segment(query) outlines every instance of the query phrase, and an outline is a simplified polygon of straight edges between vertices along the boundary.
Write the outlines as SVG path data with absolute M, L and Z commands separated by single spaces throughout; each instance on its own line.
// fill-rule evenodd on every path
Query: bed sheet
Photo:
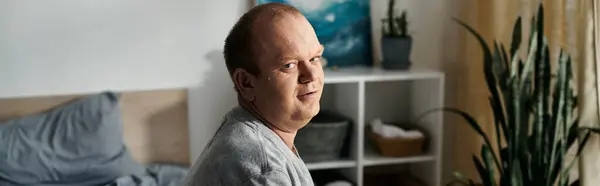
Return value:
M 143 176 L 127 176 L 119 178 L 110 183 L 104 186 L 179 186 L 183 184 L 184 179 L 188 172 L 188 168 L 182 166 L 166 164 L 154 164 L 148 166 L 147 174 Z

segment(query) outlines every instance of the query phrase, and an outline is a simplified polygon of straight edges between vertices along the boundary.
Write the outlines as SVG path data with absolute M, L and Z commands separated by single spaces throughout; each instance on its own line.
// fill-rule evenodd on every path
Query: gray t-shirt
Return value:
M 314 186 L 310 173 L 298 155 L 288 148 L 281 138 L 244 108 L 238 106 L 227 113 L 221 126 L 195 163 L 192 167 L 185 181 L 185 186 L 247 186 L 251 185 L 272 186 Z

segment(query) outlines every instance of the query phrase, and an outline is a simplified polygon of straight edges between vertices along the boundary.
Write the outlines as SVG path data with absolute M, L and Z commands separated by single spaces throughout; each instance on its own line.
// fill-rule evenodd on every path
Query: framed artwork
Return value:
M 272 2 L 277 2 L 291 5 L 299 9 L 312 25 L 317 35 L 320 42 L 324 45 L 325 49 L 323 56 L 327 61 L 327 67 L 335 66 L 339 67 L 362 66 L 372 66 L 372 53 L 370 7 L 370 0 L 255 0 L 256 5 Z

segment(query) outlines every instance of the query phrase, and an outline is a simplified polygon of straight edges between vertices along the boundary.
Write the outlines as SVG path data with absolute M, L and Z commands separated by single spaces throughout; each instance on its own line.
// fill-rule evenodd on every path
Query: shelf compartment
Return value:
M 432 78 L 430 79 L 416 79 L 401 81 L 387 81 L 365 82 L 364 113 L 363 123 L 365 128 L 370 127 L 370 123 L 376 118 L 380 119 L 386 124 L 392 124 L 409 125 L 417 127 L 425 134 L 427 143 L 425 144 L 422 155 L 411 156 L 407 157 L 387 157 L 379 155 L 375 149 L 373 143 L 365 133 L 363 133 L 364 146 L 363 156 L 360 163 L 364 167 L 378 167 L 388 165 L 407 166 L 411 174 L 418 175 L 420 179 L 424 181 L 429 185 L 440 185 L 441 173 L 443 132 L 444 128 L 443 123 L 443 117 L 441 112 L 431 113 L 425 117 L 421 117 L 423 114 L 432 109 L 443 107 L 443 78 Z
M 365 155 L 363 159 L 362 163 L 364 166 L 368 166 L 387 165 L 400 164 L 417 163 L 422 162 L 435 161 L 435 156 L 426 154 L 414 156 L 402 157 L 390 157 L 382 156 L 377 153 L 373 150 L 370 149 L 365 151 Z
M 333 169 L 342 169 L 341 172 L 348 178 L 355 183 L 362 183 L 362 167 L 359 167 L 358 160 L 362 158 L 362 119 L 362 113 L 361 108 L 363 107 L 362 103 L 364 83 L 360 82 L 341 82 L 330 84 L 325 84 L 324 91 L 321 100 L 321 109 L 334 111 L 348 117 L 352 120 L 352 125 L 349 144 L 347 150 L 341 153 L 348 152 L 349 157 L 342 157 L 340 161 L 335 161 L 320 163 L 308 163 L 308 168 L 313 170 L 320 169 L 324 170 Z
M 348 168 L 352 168 L 357 166 L 356 161 L 352 160 L 331 160 L 333 161 L 314 162 L 310 162 L 306 163 L 306 167 L 310 170 L 318 170 L 331 169 Z

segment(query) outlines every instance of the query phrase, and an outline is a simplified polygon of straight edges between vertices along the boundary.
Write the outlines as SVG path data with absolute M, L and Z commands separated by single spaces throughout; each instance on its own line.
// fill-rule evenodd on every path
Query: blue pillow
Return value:
M 121 111 L 119 105 L 119 98 L 115 93 L 109 92 L 92 95 L 64 105 L 43 113 L 15 119 L 0 123 L 0 185 L 58 185 L 65 186 L 100 185 L 123 176 L 136 175 L 144 175 L 145 167 L 134 160 L 125 146 L 122 131 L 122 124 Z

